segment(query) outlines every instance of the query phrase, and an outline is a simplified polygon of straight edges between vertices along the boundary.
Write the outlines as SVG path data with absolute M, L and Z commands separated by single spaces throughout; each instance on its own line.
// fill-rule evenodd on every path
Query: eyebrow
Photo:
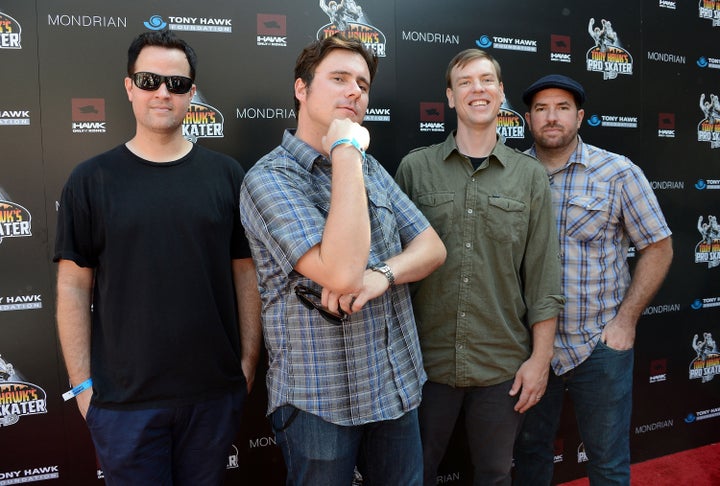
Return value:
M 472 74 L 460 76 L 457 79 L 457 81 L 460 81 L 475 78 L 473 77 L 478 77 L 483 79 L 486 78 L 491 78 L 496 79 L 496 75 L 494 73 L 490 72 L 486 72 L 478 75 L 472 75 Z

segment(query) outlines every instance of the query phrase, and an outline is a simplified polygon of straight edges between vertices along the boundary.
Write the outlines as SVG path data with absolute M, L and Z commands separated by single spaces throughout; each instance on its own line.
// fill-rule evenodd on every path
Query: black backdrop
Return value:
M 348 24 L 348 31 L 362 38 L 382 57 L 366 122 L 372 136 L 370 151 L 393 173 L 401 157 L 412 148 L 440 141 L 454 128 L 455 116 L 445 103 L 444 67 L 460 49 L 481 46 L 501 62 L 507 99 L 499 128 L 510 146 L 526 149 L 532 141 L 524 126 L 521 92 L 533 80 L 552 71 L 573 76 L 584 84 L 589 95 L 581 134 L 586 141 L 625 154 L 642 167 L 654 187 L 674 234 L 675 259 L 666 282 L 638 326 L 631 440 L 633 463 L 720 440 L 720 357 L 712 338 L 719 338 L 720 273 L 720 228 L 705 225 L 720 214 L 720 106 L 712 106 L 720 92 L 720 2 L 662 0 L 587 2 L 358 0 L 364 16 Z M 135 126 L 123 88 L 127 47 L 135 34 L 167 24 L 193 45 L 199 54 L 198 90 L 186 128 L 187 134 L 208 147 L 231 154 L 247 168 L 279 142 L 282 130 L 295 124 L 292 95 L 292 69 L 299 50 L 310 41 L 335 29 L 316 0 L 178 1 L 0 0 L 0 298 L 0 485 L 46 480 L 72 485 L 98 484 L 101 476 L 87 432 L 73 402 L 60 399 L 68 384 L 54 329 L 54 265 L 50 263 L 55 227 L 56 199 L 69 172 L 78 162 L 131 138 Z M 246 409 L 245 426 L 228 455 L 228 484 L 283 484 L 283 463 L 264 414 L 265 394 L 262 375 Z M 584 452 L 571 410 L 566 410 L 556 444 L 556 480 L 567 480 L 583 475 Z M 457 431 L 441 471 L 441 484 L 470 484 L 471 476 L 462 431 Z M 608 19 L 617 35 L 619 44 L 601 53 L 587 28 L 591 18 L 599 28 Z

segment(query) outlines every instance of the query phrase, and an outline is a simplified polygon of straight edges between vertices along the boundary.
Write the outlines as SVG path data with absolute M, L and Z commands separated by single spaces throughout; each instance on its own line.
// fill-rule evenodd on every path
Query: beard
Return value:
M 546 149 L 554 149 L 566 147 L 572 143 L 576 139 L 577 133 L 576 131 L 569 131 L 565 127 L 558 125 L 546 125 L 536 132 L 533 132 L 533 136 L 536 145 Z M 549 133 L 545 130 L 552 127 L 555 131 Z

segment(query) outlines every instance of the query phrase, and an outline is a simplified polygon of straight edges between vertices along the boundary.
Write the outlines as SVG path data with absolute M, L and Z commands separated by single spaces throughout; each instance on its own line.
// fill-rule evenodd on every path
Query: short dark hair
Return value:
M 128 76 L 132 76 L 135 72 L 135 64 L 140 53 L 143 48 L 149 46 L 154 46 L 172 49 L 177 49 L 183 51 L 186 57 L 190 67 L 190 78 L 195 80 L 196 73 L 197 57 L 195 51 L 183 40 L 178 37 L 172 32 L 168 30 L 156 31 L 145 32 L 137 36 L 132 42 L 128 50 L 128 59 L 127 68 Z
M 360 54 L 367 64 L 370 74 L 370 83 L 373 80 L 377 71 L 378 61 L 377 55 L 365 47 L 363 43 L 357 39 L 347 37 L 340 33 L 336 33 L 335 35 L 319 40 L 313 42 L 304 48 L 296 60 L 294 80 L 301 79 L 308 88 L 311 84 L 317 67 L 327 55 L 330 52 L 335 49 L 343 49 Z M 295 96 L 295 108 L 296 114 L 299 110 L 299 101 Z
M 452 88 L 452 81 L 451 76 L 452 70 L 456 67 L 463 68 L 469 63 L 477 59 L 484 59 L 490 61 L 495 69 L 499 84 L 502 83 L 502 77 L 500 64 L 498 62 L 491 54 L 479 49 L 471 48 L 460 52 L 449 62 L 446 72 L 446 80 L 447 88 Z

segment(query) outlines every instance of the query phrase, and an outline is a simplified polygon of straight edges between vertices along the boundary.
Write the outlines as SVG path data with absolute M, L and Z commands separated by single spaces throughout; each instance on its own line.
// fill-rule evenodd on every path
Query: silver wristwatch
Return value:
M 371 267 L 371 270 L 379 272 L 383 274 L 388 280 L 390 285 L 394 285 L 395 281 L 395 277 L 391 269 L 384 261 L 380 263 Z

